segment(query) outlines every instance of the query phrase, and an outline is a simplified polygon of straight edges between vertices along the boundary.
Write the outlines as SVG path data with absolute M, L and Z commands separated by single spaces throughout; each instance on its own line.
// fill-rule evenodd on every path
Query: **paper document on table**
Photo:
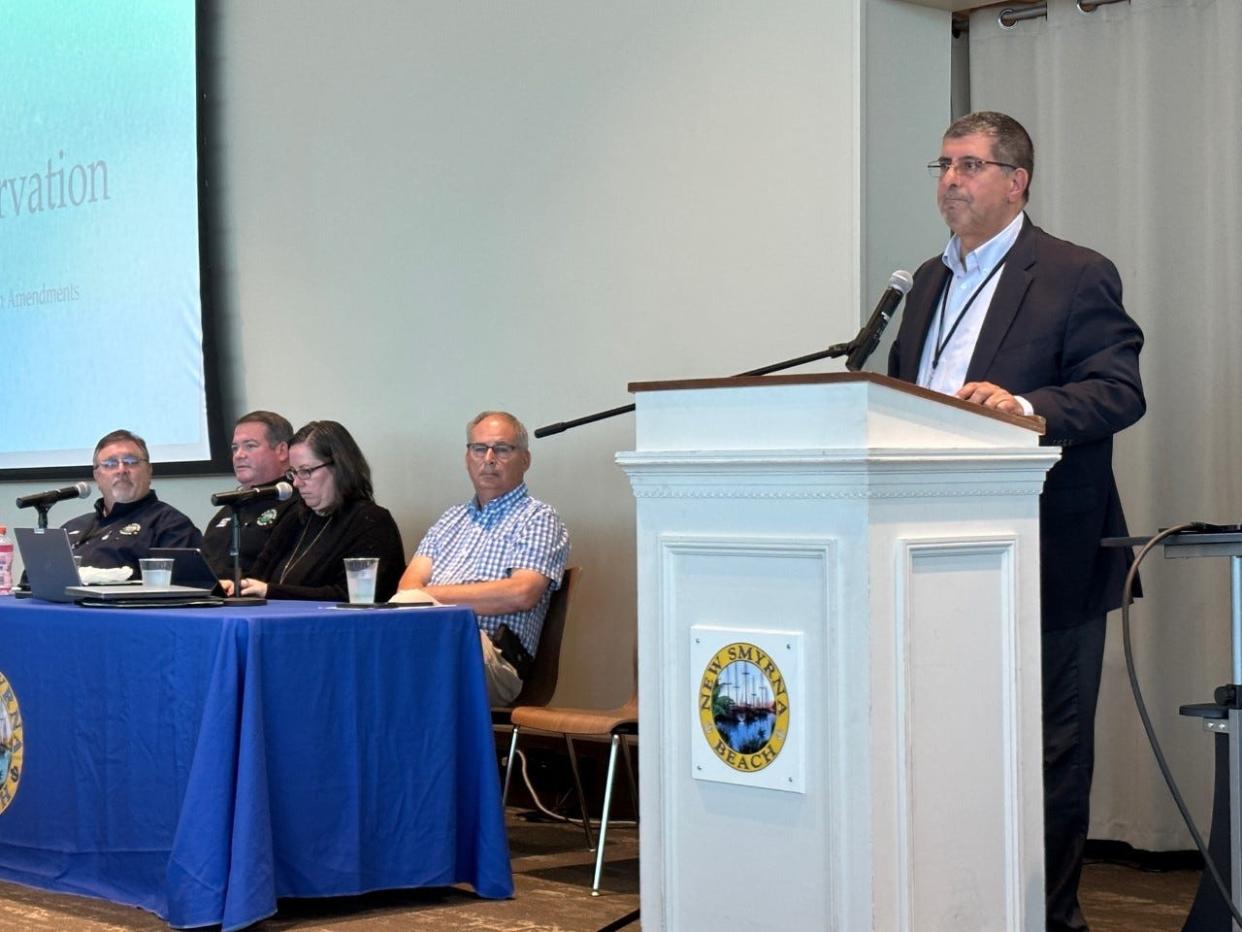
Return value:
M 441 606 L 442 604 L 423 589 L 412 588 L 398 590 L 394 596 L 389 600 L 390 603 Z

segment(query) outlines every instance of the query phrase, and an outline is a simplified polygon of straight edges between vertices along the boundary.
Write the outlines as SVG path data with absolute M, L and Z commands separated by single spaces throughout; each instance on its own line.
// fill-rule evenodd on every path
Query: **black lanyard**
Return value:
M 932 371 L 936 370 L 944 352 L 966 314 L 970 309 L 977 297 L 1004 265 L 1013 246 L 1009 248 L 973 293 L 956 317 L 946 336 L 941 337 L 946 315 L 948 295 L 955 275 L 951 275 L 942 292 L 937 325 L 937 330 L 932 361 Z

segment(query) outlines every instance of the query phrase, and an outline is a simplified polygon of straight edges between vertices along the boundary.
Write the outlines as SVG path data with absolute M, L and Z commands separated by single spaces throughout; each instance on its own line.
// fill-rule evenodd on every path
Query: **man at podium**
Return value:
M 1128 533 L 1112 470 L 1112 435 L 1136 422 L 1146 412 L 1138 362 L 1144 335 L 1122 306 L 1120 278 L 1114 264 L 1098 253 L 1054 237 L 1033 225 L 1025 212 L 1034 166 L 1033 144 L 1023 126 L 1005 114 L 984 111 L 958 118 L 944 133 L 939 157 L 927 166 L 936 179 L 939 210 L 953 234 L 942 255 L 929 259 L 916 272 L 899 332 L 889 357 L 889 374 L 999 411 L 1040 416 L 1047 422 L 1044 443 L 1062 447 L 1062 458 L 1049 472 L 1040 501 L 1042 586 L 1042 658 L 1047 929 L 1086 930 L 1077 895 L 1088 822 L 1094 751 L 1094 718 L 1102 665 L 1106 612 L 1120 607 L 1124 577 L 1133 558 L 1129 550 L 1100 548 L 1100 539 Z

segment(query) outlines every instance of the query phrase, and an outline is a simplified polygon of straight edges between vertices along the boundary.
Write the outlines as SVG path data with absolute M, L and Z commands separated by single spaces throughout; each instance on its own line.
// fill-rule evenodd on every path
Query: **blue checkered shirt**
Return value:
M 429 585 L 449 585 L 504 579 L 515 569 L 535 570 L 552 581 L 534 608 L 529 611 L 478 617 L 479 628 L 491 634 L 503 623 L 516 635 L 532 656 L 536 653 L 543 621 L 553 590 L 559 587 L 569 552 L 568 532 L 552 507 L 530 497 L 525 483 L 479 508 L 476 498 L 448 509 L 428 531 L 416 550 L 416 555 L 429 558 L 433 564 Z

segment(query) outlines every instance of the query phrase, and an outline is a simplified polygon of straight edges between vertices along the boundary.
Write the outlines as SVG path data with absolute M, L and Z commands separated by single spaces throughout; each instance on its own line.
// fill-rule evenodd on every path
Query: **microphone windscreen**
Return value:
M 77 498 L 82 498 L 84 499 L 90 497 L 91 493 L 91 487 L 89 483 L 82 481 L 75 484 L 78 494 Z
M 899 291 L 904 295 L 909 293 L 913 285 L 913 277 L 908 271 L 902 270 L 896 270 L 890 278 L 889 286 Z
M 277 500 L 282 502 L 288 500 L 292 497 L 294 490 L 292 485 L 285 481 L 280 481 L 275 484 L 275 488 L 277 493 Z

